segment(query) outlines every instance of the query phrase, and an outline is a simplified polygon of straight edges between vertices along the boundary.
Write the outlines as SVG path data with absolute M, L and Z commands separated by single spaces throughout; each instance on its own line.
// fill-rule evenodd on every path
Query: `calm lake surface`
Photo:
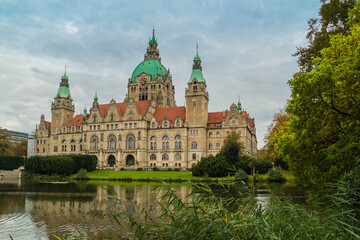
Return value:
M 157 216 L 159 208 L 155 200 L 166 190 L 162 187 L 157 191 L 153 190 L 157 183 L 142 183 L 134 182 L 130 183 L 112 182 L 91 182 L 63 183 L 23 183 L 19 181 L 0 181 L 0 239 L 10 239 L 9 234 L 16 240 L 51 239 L 56 239 L 53 235 L 62 237 L 66 234 L 76 234 L 78 230 L 86 236 L 91 237 L 96 234 L 95 239 L 108 236 L 117 239 L 120 234 L 129 231 L 125 225 L 121 226 L 112 221 L 109 212 L 114 204 L 121 204 L 127 212 L 134 214 L 138 220 L 142 219 L 141 210 L 146 209 L 150 215 Z M 294 203 L 305 204 L 306 197 L 303 190 L 291 184 L 267 184 L 265 185 L 256 185 L 251 188 L 257 201 L 266 206 L 272 193 L 277 196 L 286 196 Z M 192 187 L 188 184 L 174 184 L 170 186 L 184 199 L 192 192 Z M 108 198 L 107 184 L 111 185 L 118 195 L 120 202 Z M 221 187 L 213 186 L 215 192 L 221 193 Z M 225 185 L 229 190 L 233 189 L 233 185 Z M 191 201 L 190 197 L 185 201 Z

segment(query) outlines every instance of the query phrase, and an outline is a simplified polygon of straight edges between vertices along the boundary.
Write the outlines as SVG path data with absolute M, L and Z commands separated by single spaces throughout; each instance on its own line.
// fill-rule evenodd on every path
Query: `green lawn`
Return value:
M 194 177 L 190 171 L 122 171 L 102 170 L 95 170 L 97 171 L 87 173 L 90 179 L 121 179 L 130 178 L 134 180 L 146 179 L 150 179 L 157 178 L 163 180 L 167 180 L 171 179 L 173 180 L 177 179 L 186 180 L 201 180 L 205 178 L 199 177 Z M 233 180 L 233 177 L 220 177 L 218 178 L 207 178 L 210 180 L 215 180 L 217 179 L 222 181 L 227 180 Z M 76 174 L 71 176 L 75 179 Z

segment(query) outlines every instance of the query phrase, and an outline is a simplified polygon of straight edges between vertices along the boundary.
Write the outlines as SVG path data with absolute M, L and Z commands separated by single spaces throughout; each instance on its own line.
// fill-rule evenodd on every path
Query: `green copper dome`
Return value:
M 57 93 L 55 97 L 56 98 L 60 95 L 61 98 L 65 98 L 70 97 L 70 99 L 72 99 L 71 96 L 69 88 L 66 86 L 60 86 Z
M 61 78 L 61 80 L 65 79 L 68 80 L 68 77 L 66 76 L 66 72 Z
M 143 72 L 148 74 L 151 75 L 151 79 L 152 81 L 156 81 L 158 76 L 159 75 L 163 76 L 164 80 L 167 74 L 167 70 L 166 69 L 158 60 L 154 59 L 149 59 L 151 60 L 146 60 L 142 62 L 137 66 L 133 72 L 131 79 L 131 83 L 136 83 L 136 77 Z
M 192 82 L 194 78 L 196 78 L 198 82 L 205 82 L 205 80 L 203 76 L 202 71 L 201 69 L 193 69 L 192 72 L 190 79 L 188 82 L 189 83 L 191 83 Z

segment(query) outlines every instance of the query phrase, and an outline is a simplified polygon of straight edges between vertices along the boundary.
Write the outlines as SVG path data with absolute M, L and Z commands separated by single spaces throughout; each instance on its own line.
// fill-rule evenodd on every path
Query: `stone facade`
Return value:
M 36 147 L 38 155 L 48 155 L 78 153 L 92 154 L 97 156 L 99 167 L 118 168 L 122 167 L 133 168 L 139 167 L 148 168 L 154 167 L 175 168 L 190 168 L 203 157 L 216 154 L 220 151 L 224 139 L 233 130 L 240 134 L 244 150 L 247 154 L 253 156 L 257 156 L 257 143 L 254 119 L 249 117 L 248 113 L 241 108 L 241 103 L 231 105 L 230 110 L 219 112 L 208 112 L 209 94 L 206 89 L 207 85 L 202 73 L 201 60 L 197 53 L 195 57 L 191 76 L 185 91 L 186 106 L 177 107 L 174 99 L 175 91 L 170 70 L 165 68 L 161 63 L 157 42 L 153 32 L 153 37 L 150 41 L 143 61 L 135 69 L 128 83 L 128 93 L 123 102 L 119 103 L 112 99 L 109 104 L 99 104 L 96 94 L 89 112 L 84 109 L 84 113 L 74 116 L 75 111 L 69 88 L 69 80 L 65 73 L 61 80 L 60 87 L 51 106 L 51 122 L 45 121 L 45 116 L 41 116 L 40 124 L 36 130 Z

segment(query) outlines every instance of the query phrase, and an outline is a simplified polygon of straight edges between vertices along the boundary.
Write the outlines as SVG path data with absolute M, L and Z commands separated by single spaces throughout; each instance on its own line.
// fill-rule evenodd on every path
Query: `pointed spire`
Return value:
M 86 116 L 87 114 L 86 104 L 83 110 L 83 116 Z
M 198 53 L 198 44 L 196 44 L 196 55 L 193 60 L 194 61 L 201 61 L 201 60 Z
M 94 101 L 96 99 L 97 100 L 98 99 L 97 94 L 97 89 L 95 92 Z
M 238 98 L 237 108 L 239 113 L 241 113 L 242 110 L 241 105 L 240 98 L 240 94 Z
M 153 26 L 153 28 L 152 39 L 148 42 L 151 43 L 157 43 L 157 42 L 155 38 L 155 30 Z

